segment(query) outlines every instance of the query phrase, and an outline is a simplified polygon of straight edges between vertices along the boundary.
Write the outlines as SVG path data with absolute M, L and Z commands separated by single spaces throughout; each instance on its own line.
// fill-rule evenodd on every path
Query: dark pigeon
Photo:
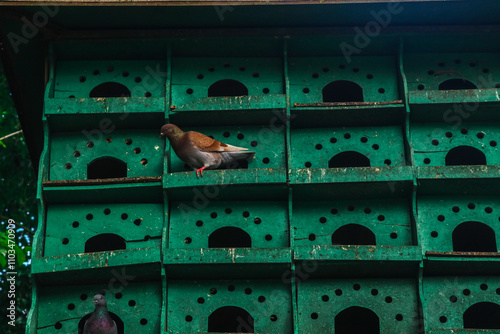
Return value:
M 117 334 L 117 327 L 115 321 L 111 317 L 108 311 L 107 307 L 107 303 L 105 298 L 103 294 L 98 294 L 94 296 L 94 300 L 95 310 L 89 318 L 85 323 L 83 331 L 83 334 Z

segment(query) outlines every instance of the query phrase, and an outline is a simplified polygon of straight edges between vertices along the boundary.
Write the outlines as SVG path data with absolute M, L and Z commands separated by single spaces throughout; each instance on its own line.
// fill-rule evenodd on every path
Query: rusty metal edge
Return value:
M 73 186 L 81 186 L 104 185 L 119 184 L 142 183 L 161 182 L 162 178 L 160 177 L 133 177 L 131 178 L 115 178 L 101 179 L 79 180 L 65 180 L 49 181 L 45 181 L 42 183 L 44 187 Z
M 498 258 L 500 257 L 500 253 L 498 252 L 444 252 L 426 251 L 425 255 L 431 257 L 485 257 Z

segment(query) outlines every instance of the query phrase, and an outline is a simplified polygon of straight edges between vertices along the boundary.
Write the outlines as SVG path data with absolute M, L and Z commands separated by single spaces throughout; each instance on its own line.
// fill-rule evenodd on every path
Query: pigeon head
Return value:
M 170 140 L 176 140 L 180 139 L 183 135 L 184 133 L 180 128 L 173 124 L 165 124 L 161 129 L 161 135 L 162 137 L 166 137 Z
M 105 299 L 104 295 L 100 294 L 96 294 L 94 297 L 94 304 L 96 307 L 99 306 L 105 306 L 106 308 L 107 304 L 106 299 Z

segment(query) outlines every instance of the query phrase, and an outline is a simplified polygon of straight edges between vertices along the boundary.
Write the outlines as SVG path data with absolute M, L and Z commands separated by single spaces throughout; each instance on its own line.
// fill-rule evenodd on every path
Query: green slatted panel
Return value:
M 291 295 L 290 286 L 279 281 L 267 280 L 239 280 L 201 281 L 176 281 L 168 282 L 167 332 L 171 333 L 202 332 L 208 332 L 209 323 L 214 326 L 214 318 L 210 319 L 211 315 L 216 318 L 216 310 L 220 312 L 223 324 L 229 326 L 234 323 L 234 327 L 224 330 L 217 330 L 221 326 L 211 327 L 213 332 L 240 332 L 244 329 L 248 332 L 276 334 L 291 333 L 293 327 L 292 320 Z M 227 306 L 236 308 L 232 314 L 229 308 L 225 311 L 220 309 Z M 249 331 L 252 323 L 245 311 L 253 318 L 253 330 Z
M 124 239 L 123 244 L 127 250 L 141 248 L 158 247 L 161 241 L 163 218 L 163 204 L 102 204 L 82 205 L 75 204 L 71 205 L 52 205 L 48 207 L 47 214 L 44 257 L 62 255 L 84 253 L 86 244 L 90 238 L 109 233 L 116 235 L 118 240 Z M 107 242 L 98 244 L 103 247 L 107 246 L 111 239 L 109 237 Z
M 291 134 L 292 156 L 292 168 L 298 169 L 309 168 L 329 168 L 329 160 L 341 153 L 350 152 L 357 152 L 352 155 L 344 158 L 339 158 L 338 163 L 345 164 L 356 168 L 358 163 L 372 167 L 387 166 L 401 166 L 405 165 L 405 158 L 403 142 L 403 133 L 401 127 L 391 126 L 374 128 L 370 127 L 324 128 L 292 129 Z
M 500 128 L 496 124 L 476 123 L 472 123 L 464 124 L 452 122 L 453 123 L 415 123 L 411 125 L 411 139 L 415 153 L 416 166 L 443 166 L 448 165 L 453 161 L 459 165 L 479 164 L 496 165 L 500 164 L 500 156 L 497 144 L 500 134 Z
M 102 158 L 114 158 L 126 163 L 126 177 L 161 176 L 163 167 L 163 141 L 159 136 L 159 131 L 147 130 L 115 130 L 108 134 L 83 130 L 82 132 L 64 133 L 53 134 L 51 139 L 50 162 L 50 180 L 66 180 L 87 179 L 88 165 Z M 122 176 L 118 168 L 111 169 L 111 175 Z M 100 172 L 99 167 L 96 172 Z
M 110 282 L 96 285 L 89 285 L 42 287 L 38 287 L 38 316 L 37 333 L 77 333 L 80 320 L 94 310 L 93 296 L 103 289 L 106 291 L 106 298 L 109 312 L 113 313 L 121 319 L 124 331 L 119 331 L 118 334 L 129 333 L 146 333 L 151 334 L 160 332 L 161 297 L 161 284 L 157 282 L 137 282 L 125 281 L 126 285 L 119 283 L 116 276 L 109 276 Z
M 169 248 L 208 248 L 210 236 L 217 236 L 218 232 L 225 238 L 246 244 L 249 240 L 252 248 L 289 247 L 289 237 L 287 211 L 287 202 L 268 202 L 254 201 L 240 202 L 232 201 L 224 202 L 212 201 L 202 208 L 195 207 L 192 202 L 172 202 L 169 233 Z M 220 230 L 228 227 L 237 228 L 226 232 Z M 214 248 L 227 248 L 220 246 Z
M 241 110 L 243 101 L 248 101 L 250 108 L 268 108 L 272 107 L 285 108 L 284 101 L 280 96 L 283 92 L 283 70 L 282 59 L 278 58 L 202 58 L 182 57 L 184 58 L 172 58 L 172 104 L 176 110 L 197 110 L 220 109 L 213 105 L 225 101 L 217 99 L 217 96 L 246 96 L 240 101 L 236 101 L 228 108 Z M 234 80 L 226 85 L 222 80 Z M 258 103 L 252 107 L 252 102 Z M 234 89 L 239 87 L 243 90 Z
M 298 290 L 299 333 L 374 333 L 395 334 L 403 333 L 408 334 L 419 333 L 419 319 L 417 299 L 417 287 L 414 280 L 406 279 L 363 279 L 354 278 L 338 280 L 331 279 L 325 280 L 306 280 L 299 283 Z
M 358 244 L 373 245 L 406 246 L 413 245 L 411 224 L 409 208 L 409 203 L 403 199 L 381 200 L 322 201 L 311 202 L 307 201 L 294 203 L 293 221 L 292 226 L 295 232 L 295 245 L 332 245 L 332 241 L 345 240 L 350 240 L 350 245 Z M 352 231 L 346 228 L 353 227 Z
M 500 281 L 497 277 L 446 276 L 442 277 L 425 277 L 423 283 L 424 298 L 423 302 L 424 314 L 426 321 L 426 333 L 499 333 L 500 324 L 498 315 L 500 311 Z M 464 330 L 464 325 L 468 324 L 472 320 L 475 329 L 468 329 Z
M 91 97 L 90 95 L 93 89 L 102 84 L 109 83 L 113 83 L 107 91 L 111 94 L 117 92 L 119 97 L 121 92 L 119 87 L 128 89 L 130 97 L 150 97 L 155 98 L 165 96 L 166 69 L 165 60 L 143 61 L 128 61 L 103 60 L 99 61 L 61 61 L 57 62 L 56 66 L 54 88 L 54 98 L 66 98 L 70 97 L 83 98 Z
M 499 211 L 498 198 L 492 197 L 445 197 L 426 196 L 418 198 L 418 224 L 422 237 L 422 246 L 425 251 L 450 252 L 454 251 L 454 240 L 460 247 L 455 251 L 485 252 L 484 251 L 496 252 L 500 241 Z M 475 222 L 470 227 L 480 228 L 482 233 L 475 235 L 467 228 L 468 222 Z
M 377 56 L 367 57 L 352 57 L 350 63 L 343 57 L 325 57 L 311 58 L 307 57 L 289 58 L 290 91 L 292 106 L 296 103 L 302 104 L 323 102 L 323 90 L 329 83 L 341 80 L 353 82 L 362 89 L 362 100 L 354 100 L 347 98 L 348 102 L 352 101 L 365 102 L 386 102 L 399 100 L 400 96 L 398 91 L 397 70 L 397 63 L 395 57 L 385 56 Z M 341 91 L 345 100 L 347 95 L 351 97 L 352 90 Z M 332 91 L 345 89 L 346 84 L 341 84 Z

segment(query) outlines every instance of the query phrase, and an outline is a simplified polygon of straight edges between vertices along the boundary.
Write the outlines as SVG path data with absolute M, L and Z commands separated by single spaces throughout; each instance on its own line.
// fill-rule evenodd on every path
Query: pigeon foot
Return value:
M 201 168 L 197 170 L 196 169 L 197 177 L 198 179 L 199 177 L 199 173 L 201 173 L 202 178 L 203 176 L 203 169 L 204 171 L 207 167 L 205 166 Z

